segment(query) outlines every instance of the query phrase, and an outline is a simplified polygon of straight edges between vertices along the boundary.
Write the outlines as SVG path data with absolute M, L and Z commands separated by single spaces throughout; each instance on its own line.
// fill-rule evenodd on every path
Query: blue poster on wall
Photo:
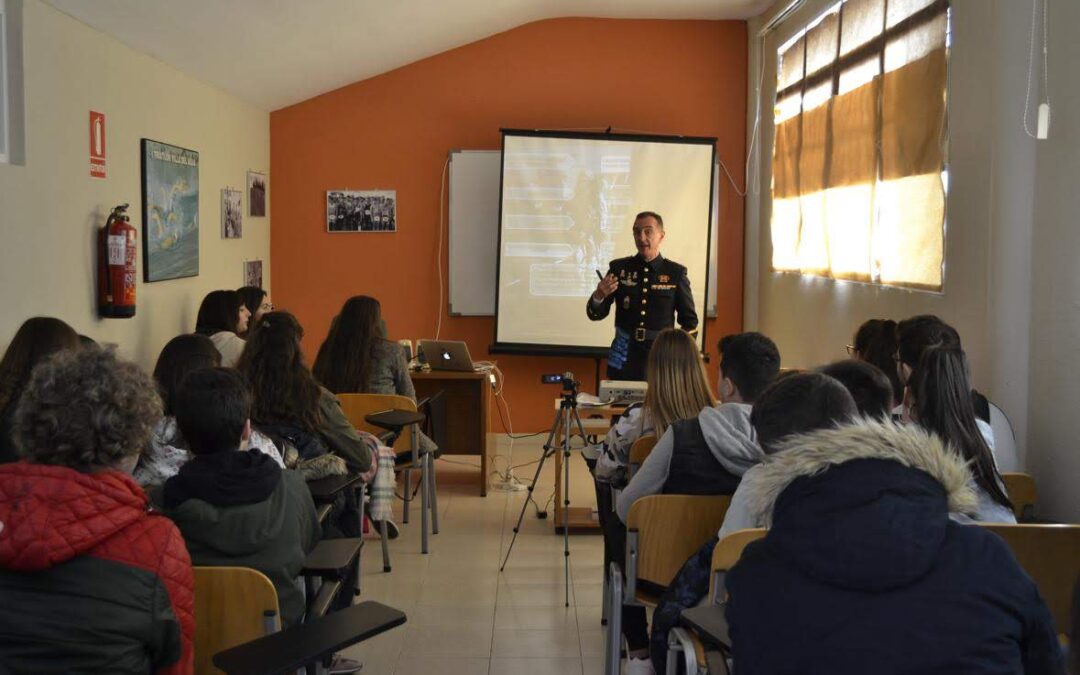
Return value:
M 199 274 L 199 209 L 198 152 L 142 138 L 143 247 L 144 281 L 149 282 L 195 276 Z

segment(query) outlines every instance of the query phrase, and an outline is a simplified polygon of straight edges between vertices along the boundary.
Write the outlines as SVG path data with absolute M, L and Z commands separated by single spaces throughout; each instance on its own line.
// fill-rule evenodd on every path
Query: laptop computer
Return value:
M 432 370 L 468 372 L 474 372 L 474 366 L 465 341 L 451 341 L 419 340 L 419 351 Z

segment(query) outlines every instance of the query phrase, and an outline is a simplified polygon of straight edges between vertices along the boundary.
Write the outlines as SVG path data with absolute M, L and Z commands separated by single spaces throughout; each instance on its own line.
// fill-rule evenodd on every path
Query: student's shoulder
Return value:
M 698 420 L 720 420 L 749 423 L 752 406 L 744 403 L 720 403 L 715 406 L 707 407 L 701 410 L 698 416 Z
M 684 274 L 687 270 L 686 266 L 673 260 L 664 257 L 663 265 L 664 264 L 664 272 L 674 275 L 679 275 Z

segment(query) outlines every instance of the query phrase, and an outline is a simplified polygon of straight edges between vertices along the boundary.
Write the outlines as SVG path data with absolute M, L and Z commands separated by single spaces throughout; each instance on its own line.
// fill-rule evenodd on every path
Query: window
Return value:
M 828 10 L 781 47 L 777 56 L 777 87 L 773 165 L 771 232 L 774 270 L 920 289 L 941 291 L 943 282 L 945 220 L 946 79 L 949 8 L 947 0 L 844 0 Z
M 9 115 L 8 73 L 6 5 L 4 0 L 0 0 L 0 163 L 9 163 Z

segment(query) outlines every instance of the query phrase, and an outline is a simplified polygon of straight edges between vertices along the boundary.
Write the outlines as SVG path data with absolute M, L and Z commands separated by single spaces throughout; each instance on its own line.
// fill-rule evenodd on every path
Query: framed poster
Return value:
M 347 191 L 336 190 L 327 192 L 327 232 L 396 232 L 396 190 Z
M 238 239 L 242 237 L 242 212 L 241 205 L 242 195 L 241 191 L 225 188 L 221 192 L 221 216 L 222 238 L 231 239 Z
M 262 173 L 251 171 L 247 171 L 247 177 L 248 193 L 249 217 L 265 217 L 266 213 L 266 198 L 267 176 Z
M 144 281 L 149 282 L 195 276 L 199 275 L 199 209 L 198 152 L 147 139 L 142 139 L 142 159 L 143 239 Z

